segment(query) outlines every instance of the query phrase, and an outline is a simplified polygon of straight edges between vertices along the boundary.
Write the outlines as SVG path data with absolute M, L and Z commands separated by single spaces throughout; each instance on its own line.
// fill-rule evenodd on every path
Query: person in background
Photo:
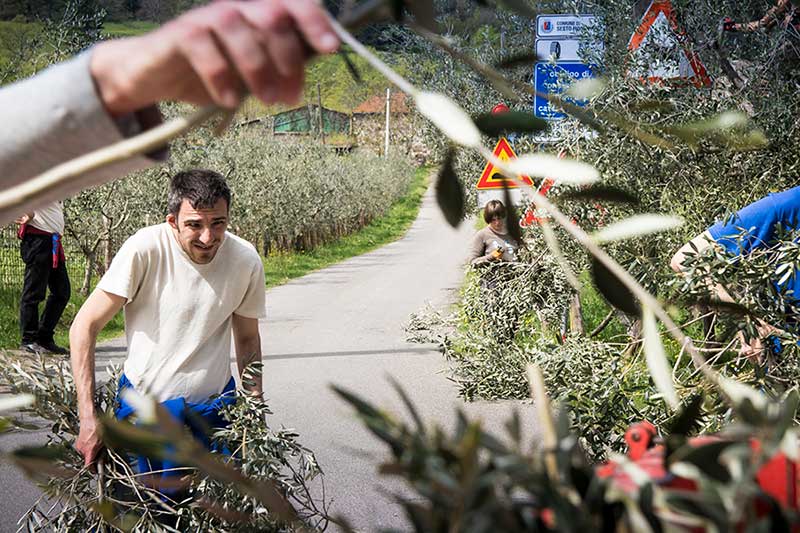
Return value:
M 54 331 L 70 298 L 71 288 L 65 262 L 66 260 L 61 240 L 64 229 L 63 206 L 61 202 L 53 202 L 20 217 L 14 221 L 19 225 L 20 251 L 25 267 L 24 279 L 20 301 L 20 311 L 21 349 L 31 353 L 45 353 L 68 354 L 67 350 L 57 345 L 54 340 Z M 48 288 L 50 292 L 40 319 L 39 305 L 45 298 Z
M 469 258 L 471 265 L 475 266 L 504 261 L 516 261 L 519 244 L 508 232 L 506 226 L 506 219 L 507 213 L 506 208 L 500 200 L 490 200 L 483 209 L 483 216 L 487 226 L 475 234 Z
M 785 229 L 800 229 L 800 186 L 782 192 L 771 194 L 743 208 L 735 214 L 731 220 L 718 222 L 683 246 L 673 257 L 670 264 L 673 270 L 679 273 L 683 272 L 687 254 L 699 253 L 711 245 L 719 245 L 734 257 L 745 256 L 757 249 L 772 246 L 775 242 L 777 227 L 780 226 Z M 759 320 L 758 328 L 759 338 L 747 339 L 741 331 L 738 336 L 741 343 L 740 353 L 745 356 L 760 360 L 764 357 L 767 346 L 775 355 L 781 351 L 779 336 L 783 330 Z M 775 283 L 776 288 L 789 302 L 797 302 L 795 295 L 800 294 L 800 272 L 796 271 L 782 284 Z M 734 302 L 734 298 L 720 285 L 713 288 L 718 298 L 725 302 Z

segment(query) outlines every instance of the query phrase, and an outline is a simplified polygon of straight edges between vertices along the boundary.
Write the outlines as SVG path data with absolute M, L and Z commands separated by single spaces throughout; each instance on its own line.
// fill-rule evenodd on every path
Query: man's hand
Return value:
M 232 318 L 232 328 L 234 339 L 237 366 L 241 378 L 246 367 L 253 362 L 261 362 L 262 358 L 261 342 L 258 324 L 258 319 L 245 317 L 233 313 Z M 261 373 L 253 378 L 254 382 L 252 386 L 245 386 L 244 389 L 257 396 L 263 396 L 263 386 Z
M 740 345 L 739 355 L 747 358 L 756 363 L 761 363 L 765 355 L 765 350 L 762 341 L 760 337 L 747 340 L 741 331 L 736 334 L 739 339 Z
M 109 321 L 124 305 L 126 298 L 96 288 L 85 302 L 77 314 L 70 329 L 71 364 L 76 393 L 80 427 L 79 434 L 74 446 L 83 456 L 87 466 L 95 461 L 102 446 L 95 414 L 94 400 L 95 384 L 95 348 L 97 335 Z
M 740 347 L 739 354 L 756 362 L 761 363 L 767 355 L 767 349 L 762 340 L 772 336 L 780 336 L 786 332 L 767 323 L 762 320 L 758 319 L 756 325 L 757 337 L 752 339 L 747 339 L 742 331 L 737 332 L 737 337 L 740 343 Z
M 13 221 L 18 225 L 21 225 L 26 224 L 31 221 L 34 217 L 34 213 L 27 213 L 22 215 Z
M 278 102 L 292 103 L 298 99 L 303 90 L 304 66 L 311 54 L 334 52 L 339 44 L 322 8 L 313 0 L 272 0 L 226 1 L 222 0 L 190 11 L 150 33 L 137 37 L 108 41 L 97 45 L 93 53 L 90 68 L 101 98 L 112 116 L 137 111 L 162 100 L 178 100 L 201 105 L 213 103 L 228 108 L 237 107 L 246 90 L 268 104 Z
M 91 417 L 80 421 L 80 429 L 79 434 L 74 446 L 79 453 L 84 457 L 85 466 L 89 466 L 95 462 L 99 455 L 103 447 L 102 439 L 100 437 L 99 430 L 95 417 Z

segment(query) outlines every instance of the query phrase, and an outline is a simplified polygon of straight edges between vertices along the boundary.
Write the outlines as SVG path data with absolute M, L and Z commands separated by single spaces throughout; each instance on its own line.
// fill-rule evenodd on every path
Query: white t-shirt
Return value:
M 194 402 L 205 401 L 212 395 L 220 393 L 231 378 L 230 361 L 232 314 L 250 318 L 263 318 L 265 314 L 265 287 L 263 265 L 256 249 L 248 242 L 227 232 L 213 260 L 207 264 L 198 264 L 192 261 L 177 241 L 170 226 L 166 223 L 141 229 L 124 243 L 98 285 L 101 290 L 127 298 L 124 308 L 128 354 L 124 366 L 125 374 L 138 392 L 152 395 L 159 401 L 182 397 Z
M 34 218 L 28 223 L 37 229 L 51 233 L 63 234 L 65 225 L 64 220 L 63 205 L 61 201 L 48 204 L 35 210 Z

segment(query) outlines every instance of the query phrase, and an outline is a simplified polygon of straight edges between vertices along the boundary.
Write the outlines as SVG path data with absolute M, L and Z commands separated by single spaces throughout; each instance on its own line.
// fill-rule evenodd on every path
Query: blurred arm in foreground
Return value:
M 33 77 L 0 89 L 0 107 L 4 123 L 15 127 L 0 128 L 0 190 L 16 185 L 66 161 L 152 128 L 162 121 L 154 104 L 173 99 L 199 105 L 212 103 L 232 109 L 248 91 L 266 103 L 295 102 L 303 89 L 304 65 L 313 53 L 332 53 L 339 44 L 321 7 L 312 0 L 255 0 L 247 2 L 222 1 L 192 10 L 146 35 L 103 42 L 69 61 L 54 66 Z M 87 173 L 38 197 L 28 199 L 21 211 L 28 212 L 46 203 L 62 199 L 83 189 L 152 165 L 166 157 L 165 151 L 141 156 Z M 8 222 L 19 215 L 20 209 L 12 213 L 0 213 L 0 222 Z

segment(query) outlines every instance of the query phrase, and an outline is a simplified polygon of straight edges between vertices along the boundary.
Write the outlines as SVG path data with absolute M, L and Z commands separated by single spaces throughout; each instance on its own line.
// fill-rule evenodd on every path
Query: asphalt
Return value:
M 429 304 L 441 310 L 454 302 L 463 277 L 465 260 L 473 232 L 471 223 L 464 223 L 457 231 L 449 227 L 437 209 L 432 191 L 427 192 L 418 218 L 404 238 L 375 251 L 345 261 L 273 289 L 267 292 L 267 318 L 261 325 L 264 360 L 264 389 L 273 413 L 268 423 L 294 429 L 298 432 L 300 442 L 314 451 L 324 472 L 324 493 L 330 515 L 344 517 L 356 530 L 371 531 L 384 528 L 409 529 L 408 523 L 394 496 L 414 497 L 400 481 L 377 474 L 378 462 L 388 457 L 386 448 L 364 428 L 347 405 L 332 392 L 330 384 L 341 385 L 399 416 L 405 416 L 401 402 L 388 382 L 390 375 L 404 387 L 426 421 L 453 428 L 456 408 L 461 407 L 471 416 L 479 417 L 490 430 L 503 434 L 503 424 L 513 409 L 520 409 L 528 439 L 536 436 L 533 408 L 524 402 L 464 403 L 458 399 L 455 384 L 448 379 L 447 364 L 435 346 L 406 343 L 404 328 L 410 315 Z M 35 499 L 39 492 L 14 468 L 0 462 L 0 533 L 16 530 L 15 522 Z M 45 439 L 44 432 L 29 432 L 0 436 L 0 451 Z M 124 338 L 101 347 L 97 362 L 120 361 L 124 355 Z M 318 499 L 324 494 L 318 483 L 312 487 Z

